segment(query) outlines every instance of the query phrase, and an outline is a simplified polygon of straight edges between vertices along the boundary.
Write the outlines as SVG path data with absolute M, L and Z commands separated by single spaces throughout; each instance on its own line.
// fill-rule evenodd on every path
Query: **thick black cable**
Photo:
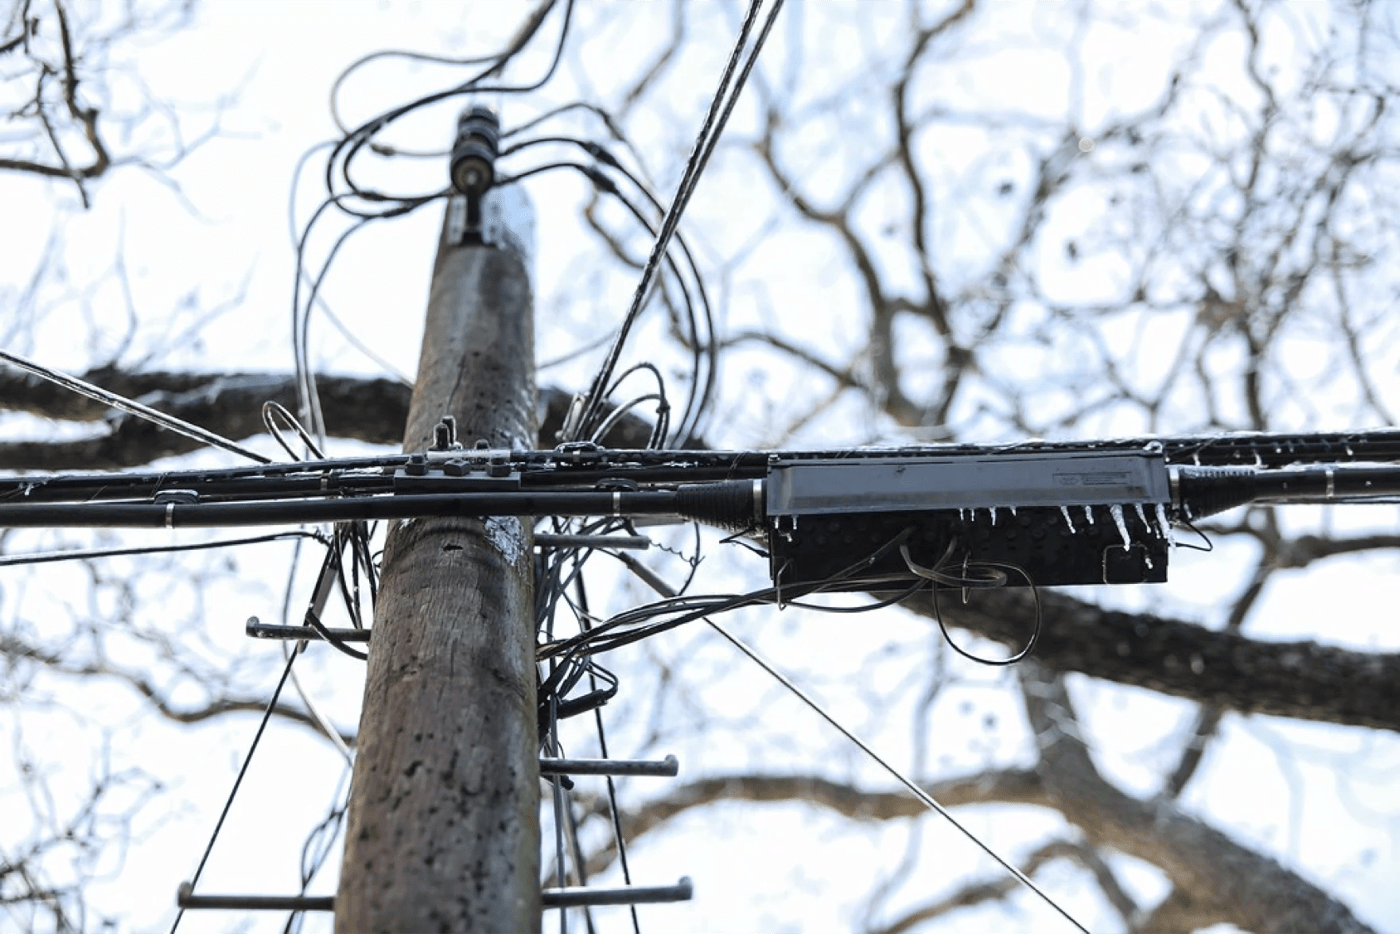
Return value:
M 361 189 L 349 175 L 349 163 L 364 144 L 385 127 L 406 113 L 453 95 L 472 91 L 519 92 L 537 89 L 551 79 L 561 60 L 572 16 L 573 0 L 568 0 L 559 38 L 549 67 L 544 76 L 529 86 L 480 88 L 479 83 L 499 71 L 530 42 L 555 4 L 550 3 L 538 9 L 525 28 L 501 54 L 482 58 L 491 66 L 466 82 L 393 109 L 363 124 L 334 143 L 326 162 L 326 185 L 329 196 L 310 219 L 297 245 L 297 266 L 293 294 L 293 352 L 298 365 L 298 388 L 303 394 L 303 414 L 310 419 L 319 437 L 324 431 L 315 394 L 315 377 L 310 367 L 308 342 L 306 333 L 319 288 L 334 256 L 347 237 L 367 220 L 403 215 L 445 195 L 445 190 L 424 196 L 395 197 Z M 307 238 L 324 209 L 332 206 L 361 219 L 359 223 L 340 236 L 311 290 L 304 314 L 300 308 L 299 294 Z M 397 203 L 395 207 L 376 211 L 359 210 L 346 202 L 350 196 L 374 203 Z M 375 56 L 369 56 L 354 64 L 340 76 L 332 93 L 332 110 L 339 124 L 335 93 L 344 77 Z M 341 173 L 349 192 L 337 194 L 333 171 L 340 159 Z M 410 57 L 427 57 L 411 53 L 402 53 Z M 320 146 L 308 150 L 305 159 Z
M 340 588 L 350 616 L 357 628 L 363 628 L 360 624 L 357 609 L 351 605 L 351 597 L 345 589 L 345 578 L 342 561 L 343 550 L 346 540 L 338 529 L 333 544 L 327 549 L 319 575 L 317 585 L 318 591 L 326 575 L 332 575 Z M 304 616 L 304 624 L 316 630 L 323 640 L 342 653 L 361 661 L 367 661 L 367 653 L 357 650 L 331 632 L 323 623 L 314 605 L 308 607 Z
M 716 595 L 704 597 L 672 597 L 617 614 L 602 624 L 570 639 L 539 647 L 537 656 L 543 659 L 559 654 L 586 656 L 612 650 L 662 633 L 710 615 L 750 606 L 771 603 L 783 604 L 787 601 L 827 591 L 840 584 L 871 585 L 888 582 L 893 579 L 863 577 L 861 572 L 875 565 L 883 555 L 902 545 L 915 530 L 911 525 L 866 556 L 821 581 L 787 586 L 778 583 L 771 587 L 736 595 Z M 623 553 L 610 554 L 645 579 L 660 584 L 634 557 Z M 681 614 L 663 622 L 647 624 L 647 620 L 673 613 Z M 906 578 L 898 578 L 899 582 L 907 584 Z
M 359 568 L 358 555 L 353 544 L 356 534 L 352 524 L 336 524 L 334 532 L 334 542 L 332 550 L 336 557 L 335 566 L 336 580 L 342 600 L 353 628 L 364 629 L 360 608 L 359 591 Z M 351 573 L 347 576 L 345 565 L 345 549 L 348 544 L 351 548 Z
M 297 222 L 297 193 L 300 187 L 302 175 L 306 165 L 319 150 L 334 145 L 334 140 L 326 140 L 308 147 L 298 159 L 293 170 L 291 183 L 289 187 L 287 212 L 289 241 L 293 250 L 297 250 L 302 239 Z M 413 385 L 396 368 L 357 337 L 332 310 L 324 298 L 319 298 L 320 307 L 324 315 L 348 342 L 387 373 L 391 374 L 408 385 Z M 303 280 L 309 278 L 303 272 Z
M 493 63 L 502 56 L 500 52 L 480 56 L 456 58 L 429 54 L 412 50 L 380 50 L 363 56 L 342 70 L 334 81 L 330 92 L 329 107 L 331 118 L 337 129 L 344 135 L 352 132 L 342 119 L 338 100 L 341 87 L 354 72 L 373 61 L 385 58 L 403 58 L 412 61 L 449 65 L 475 65 Z M 405 153 L 395 150 L 394 155 L 404 155 Z M 447 153 L 439 152 L 431 155 L 440 156 Z
M 300 653 L 299 649 L 294 648 L 290 656 L 260 721 L 258 727 L 198 865 L 189 883 L 191 893 L 197 884 L 228 814 L 283 689 L 291 673 L 293 664 Z M 185 909 L 180 908 L 170 930 L 170 934 L 176 934 Z
M 972 562 L 962 572 L 962 577 L 942 571 L 957 542 L 955 538 L 935 568 L 922 567 L 913 561 L 907 546 L 901 544 L 900 552 L 908 569 L 918 577 L 931 582 L 933 616 L 946 642 L 957 654 L 977 663 L 992 666 L 1010 666 L 1028 657 L 1037 645 L 1042 628 L 1043 617 L 1039 591 L 1028 572 L 1016 565 L 996 562 Z M 1005 659 L 993 659 L 970 652 L 959 646 L 948 631 L 943 619 L 939 604 L 939 585 L 964 588 L 964 601 L 969 589 L 991 589 L 1006 585 L 1008 579 L 1005 571 L 1012 571 L 1024 578 L 1030 589 L 1034 606 L 1034 620 L 1029 638 L 1021 649 Z M 967 570 L 992 572 L 991 576 L 980 578 L 967 578 Z
M 1070 453 L 1088 454 L 1139 451 L 1149 444 L 1162 445 L 1168 466 L 1199 461 L 1205 466 L 1253 465 L 1257 458 L 1263 470 L 1299 465 L 1388 466 L 1400 465 L 1400 430 L 1345 433 L 1253 434 L 1208 437 L 1134 438 L 1064 442 L 1030 441 L 1004 445 L 955 444 L 790 452 L 683 449 L 592 449 L 586 452 L 547 450 L 501 452 L 526 483 L 542 487 L 588 483 L 603 478 L 628 478 L 641 483 L 766 478 L 774 454 L 787 461 L 934 456 L 940 457 Z M 328 483 L 331 489 L 361 492 L 388 492 L 392 484 L 385 472 L 404 466 L 411 456 L 400 452 L 299 463 L 269 462 L 257 465 L 190 470 L 75 473 L 0 478 L 0 501 L 63 502 L 96 501 L 145 496 L 169 488 L 207 488 L 212 484 L 259 482 L 264 478 L 287 484 Z M 295 495 L 269 484 L 266 488 L 274 495 Z
M 680 210 L 686 207 L 699 179 L 700 175 L 717 145 L 734 107 L 744 87 L 783 5 L 784 0 L 773 0 L 773 4 L 755 42 L 754 47 L 741 70 L 734 92 L 729 98 L 720 117 L 715 131 L 708 141 L 699 166 L 684 197 Z M 701 419 L 704 409 L 695 412 L 693 425 L 682 419 L 682 426 L 685 430 L 678 439 L 677 444 L 683 448 L 692 441 L 702 426 Z M 718 348 L 713 336 L 713 322 L 711 322 L 711 355 L 710 380 L 718 365 L 717 357 Z M 702 398 L 709 399 L 711 387 L 707 384 L 702 393 Z
M 292 295 L 292 323 L 293 351 L 299 401 L 303 417 L 311 420 L 313 432 L 323 441 L 325 430 L 318 397 L 314 370 L 311 365 L 309 345 L 310 320 L 324 282 L 339 251 L 349 237 L 371 221 L 407 215 L 442 195 L 435 195 L 426 198 L 405 202 L 394 208 L 372 214 L 350 211 L 345 208 L 340 197 L 324 199 L 308 221 L 304 232 L 296 246 L 294 280 Z M 305 274 L 305 253 L 307 244 L 315 224 L 332 205 L 360 218 L 337 238 L 314 279 L 309 282 L 309 292 L 303 308 L 301 298 L 301 285 Z
M 262 409 L 262 420 L 269 433 L 288 455 L 291 460 L 298 461 L 303 459 L 303 455 L 295 451 L 282 435 L 282 427 L 275 422 L 280 419 L 295 432 L 298 438 L 307 449 L 307 453 L 319 460 L 325 457 L 319 446 L 296 417 L 279 403 L 271 400 L 264 402 Z

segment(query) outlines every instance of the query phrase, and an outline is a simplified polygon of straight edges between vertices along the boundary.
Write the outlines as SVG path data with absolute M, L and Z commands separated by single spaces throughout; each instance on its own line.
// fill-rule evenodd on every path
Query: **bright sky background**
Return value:
M 57 215 L 53 206 L 76 203 L 72 189 L 0 176 L 0 215 L 27 221 L 0 225 L 0 285 L 24 281 L 41 254 L 48 224 L 61 231 L 73 286 L 100 279 L 119 259 L 127 267 L 141 328 L 118 362 L 171 368 L 290 369 L 289 317 L 293 261 L 287 212 L 294 167 L 306 148 L 336 135 L 325 103 L 336 74 L 358 56 L 388 47 L 457 54 L 493 51 L 529 8 L 523 3 L 225 2 L 202 6 L 194 30 L 139 52 L 139 71 L 156 96 L 203 106 L 229 94 L 218 135 L 175 170 L 183 198 L 138 172 L 124 171 L 98 183 L 93 211 Z M 1260 718 L 1230 718 L 1208 769 L 1187 800 L 1209 819 L 1289 863 L 1304 858 L 1312 874 L 1379 928 L 1400 928 L 1400 898 L 1392 884 L 1400 854 L 1393 776 L 1400 754 L 1394 738 Z M 650 931 L 849 928 L 815 892 L 858 903 L 866 876 L 828 867 L 896 863 L 907 838 L 899 827 L 869 837 L 796 806 L 762 812 L 724 808 L 681 820 L 664 840 L 647 841 L 632 858 L 639 881 L 661 883 L 689 874 L 698 884 L 695 904 L 646 910 Z M 177 812 L 161 824 L 144 824 L 120 874 L 93 890 L 93 900 L 127 914 L 123 931 L 168 928 L 177 883 L 189 877 L 254 725 L 250 717 L 174 736 L 162 723 L 140 725 L 113 738 L 114 759 L 182 775 L 172 793 Z M 301 838 L 325 810 L 340 771 L 335 751 L 306 741 L 303 729 L 273 725 L 200 887 L 207 892 L 292 893 Z M 339 316 L 400 373 L 413 374 L 440 207 L 432 206 L 406 220 L 372 227 L 345 247 L 325 293 Z M 599 282 L 590 273 L 602 251 L 576 221 L 579 185 L 546 177 L 531 183 L 540 245 L 535 267 L 541 360 L 563 353 L 620 318 L 630 286 L 625 275 Z M 767 639 L 859 728 L 893 751 L 905 746 L 913 723 L 872 720 L 855 682 L 875 674 L 842 668 L 874 641 L 890 647 L 928 637 L 927 627 L 890 616 L 804 620 L 812 654 L 791 656 L 792 619 L 769 613 L 735 616 L 761 644 Z M 1270 636 L 1396 647 L 1393 615 L 1373 612 L 1398 561 L 1383 556 L 1277 585 L 1257 616 L 1270 620 Z M 1148 793 L 1187 717 L 1188 706 L 1143 692 L 1075 680 L 1076 699 L 1105 750 L 1098 764 L 1124 787 Z M 815 325 L 852 290 L 805 234 L 789 232 L 759 240 L 733 281 L 719 286 L 732 322 L 762 320 L 766 301 L 810 315 Z M 946 699 L 932 758 L 972 764 L 1015 761 L 1025 737 L 997 674 L 973 675 Z M 37 323 L 12 349 L 78 371 L 122 347 L 126 300 L 110 281 Z M 737 719 L 760 703 L 769 722 L 792 722 L 790 747 L 678 745 L 684 776 L 758 761 L 796 768 L 835 749 L 807 715 L 763 685 L 748 682 L 725 697 Z M 700 17 L 717 46 L 687 60 L 694 97 L 670 102 L 676 122 L 651 126 L 637 141 L 667 192 L 733 31 L 718 30 L 733 9 Z M 284 548 L 203 596 L 213 644 L 239 652 L 243 618 L 276 618 Z M 694 203 L 701 250 L 712 261 L 758 234 L 765 209 L 718 157 L 715 180 Z M 444 83 L 442 70 L 389 66 L 367 70 L 345 89 L 350 112 L 362 116 Z M 1141 36 L 1118 54 L 1136 66 L 1108 92 L 1087 95 L 1086 126 L 1096 122 L 1095 107 L 1130 107 L 1161 74 L 1164 39 Z M 1218 563 L 1175 553 L 1171 599 L 1204 612 L 1238 586 Z M 1055 823 L 1042 814 L 987 807 L 967 812 L 970 826 L 1004 851 L 1023 852 Z M 349 661 L 322 659 L 306 678 L 339 724 L 356 723 L 361 677 Z M 664 36 L 665 19 L 628 5 L 583 5 L 577 29 L 587 35 L 591 17 L 636 20 L 630 46 L 588 49 L 589 60 L 623 60 Z M 922 834 L 941 890 L 975 858 L 948 828 L 926 821 Z M 761 412 L 787 397 L 783 373 L 747 372 L 753 410 L 716 431 L 760 433 Z M 1046 12 L 1008 3 L 1018 12 L 1007 12 L 1006 74 L 1039 66 L 1026 35 Z M 315 358 L 328 371 L 383 372 L 317 319 Z M 448 140 L 457 102 L 431 110 L 398 138 L 433 147 Z M 968 923 L 1013 930 L 1049 917 L 1025 896 L 1020 917 L 992 911 L 968 916 Z M 437 161 L 395 168 L 401 187 L 427 189 L 441 184 L 446 169 Z M 505 101 L 504 119 L 575 97 L 570 71 L 531 108 Z M 138 710 L 125 690 L 95 688 L 85 703 L 97 710 Z M 191 913 L 181 931 L 228 931 L 229 915 Z M 321 193 L 314 159 L 296 205 L 302 222 Z M 1163 893 L 1160 880 L 1123 862 L 1140 894 Z M 695 645 L 694 665 L 737 666 L 714 647 Z M 993 102 L 1001 91 L 986 71 L 969 71 L 967 81 Z M 58 575 L 41 585 L 57 606 L 77 579 Z M 840 349 L 849 339 L 837 330 L 813 326 L 813 341 Z M 839 55 L 843 42 L 829 36 L 803 67 L 821 69 L 821 54 Z M 1141 588 L 1113 596 L 1124 605 L 1148 605 L 1157 597 Z M 1063 82 L 1047 69 L 1044 107 L 1053 111 Z M 585 368 L 565 369 L 540 378 L 576 387 Z M 193 596 L 150 593 L 146 613 Z M 960 163 L 955 139 L 945 153 L 950 176 L 976 167 Z M 1092 38 L 1095 54 L 1129 40 L 1121 33 Z M 239 930 L 280 930 L 283 916 L 272 914 Z M 850 773 L 873 785 L 885 782 L 851 757 Z M 338 848 L 315 892 L 332 892 Z M 52 736 L 82 735 L 55 714 Z M 309 251 L 322 258 L 332 237 L 322 232 Z M 204 322 L 199 312 L 230 302 L 228 312 Z M 624 754 L 636 726 L 622 732 L 613 754 Z M 643 711 L 649 699 L 633 697 L 618 707 Z M 63 778 L 81 789 L 89 776 L 74 771 Z M 327 930 L 329 919 L 312 917 L 306 931 Z M 980 726 L 988 714 L 1001 724 L 994 736 Z M 898 25 L 872 17 L 872 34 Z M 537 52 L 515 74 L 535 74 Z M 853 407 L 852 436 L 867 430 Z M 976 723 L 954 712 L 975 703 Z M 264 651 L 270 687 L 277 658 Z M 679 637 L 660 652 L 677 652 L 688 644 Z M 51 741 L 55 763 L 68 747 Z M 1070 906 L 1092 919 L 1094 905 Z M 962 243 L 962 228 L 941 235 Z

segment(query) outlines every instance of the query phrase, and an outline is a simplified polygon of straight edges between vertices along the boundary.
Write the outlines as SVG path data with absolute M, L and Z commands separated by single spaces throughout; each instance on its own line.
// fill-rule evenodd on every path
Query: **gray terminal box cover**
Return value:
M 767 504 L 768 517 L 882 511 L 1094 505 L 1168 502 L 1170 498 L 1168 475 L 1162 455 L 1149 453 L 1074 454 L 993 455 L 897 458 L 778 462 L 769 470 Z
M 1161 453 L 1138 453 L 1011 454 L 778 461 L 772 465 L 768 479 L 767 512 L 773 577 L 782 586 L 823 582 L 852 569 L 849 586 L 836 584 L 835 589 L 856 589 L 858 578 L 915 579 L 892 540 L 906 544 L 914 560 L 927 567 L 941 561 L 955 572 L 982 564 L 1006 570 L 1010 586 L 1158 582 L 1166 580 L 1170 483 Z

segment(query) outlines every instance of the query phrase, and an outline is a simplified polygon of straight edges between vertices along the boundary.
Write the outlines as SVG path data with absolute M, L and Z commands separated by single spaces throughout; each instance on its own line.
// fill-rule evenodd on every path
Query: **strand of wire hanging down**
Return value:
M 705 616 L 704 621 L 713 629 L 766 672 L 908 790 L 924 805 L 941 816 L 1018 880 L 1037 895 L 1084 934 L 1089 934 L 1088 930 L 1022 872 L 976 836 L 935 799 L 881 756 L 755 650 L 714 620 Z M 674 596 L 674 590 L 652 575 L 640 578 L 664 597 Z
M 551 550 L 542 574 L 538 576 L 537 624 L 543 637 L 550 638 L 558 602 L 562 598 L 570 608 L 583 629 L 588 629 L 589 614 L 581 570 L 592 550 Z M 575 660 L 563 659 L 562 667 L 552 664 L 551 676 L 541 688 L 541 696 L 550 698 L 547 704 L 542 700 L 542 708 L 548 711 L 548 725 L 543 736 L 558 741 L 558 702 L 570 689 L 573 682 L 586 673 L 593 691 L 598 691 L 597 677 L 606 678 L 616 690 L 617 678 L 602 669 L 592 659 L 584 661 L 572 680 L 565 677 L 562 683 L 554 684 L 557 678 L 580 663 Z M 567 839 L 580 885 L 587 885 L 585 865 L 578 842 L 573 803 L 556 782 L 555 844 L 557 871 L 562 885 L 565 873 L 563 853 Z M 609 777 L 607 783 L 608 810 L 612 817 L 612 828 L 625 882 L 631 885 L 632 879 L 628 863 L 626 842 L 621 830 L 615 785 Z M 594 706 L 593 711 L 600 752 L 604 758 L 608 758 L 606 735 L 600 707 Z M 616 519 L 605 519 L 584 525 L 579 531 L 595 534 L 618 523 Z M 577 588 L 579 603 L 575 604 L 566 594 L 571 583 Z M 640 933 L 639 920 L 634 907 L 630 912 L 633 931 Z M 572 522 L 555 517 L 554 521 L 556 532 Z M 589 932 L 594 930 L 591 914 L 585 909 L 584 918 Z M 567 911 L 560 915 L 561 931 L 567 931 Z M 560 805 L 569 820 L 561 819 Z M 565 565 L 573 566 L 565 573 Z M 556 748 L 552 754 L 562 754 Z
M 750 54 L 748 62 L 734 88 L 732 100 L 725 97 L 754 23 L 762 6 L 762 0 L 752 0 L 735 45 L 687 163 L 671 206 L 662 222 L 660 232 L 643 268 L 642 276 L 617 336 L 584 401 L 575 424 L 569 426 L 563 441 L 573 441 L 587 434 L 603 400 L 603 395 L 631 329 L 647 299 L 653 278 L 691 194 L 702 174 L 717 141 L 723 133 L 725 124 L 782 6 L 782 0 L 776 0 Z
M 673 447 L 685 447 L 698 436 L 715 381 L 717 348 L 713 315 L 698 265 L 681 232 L 677 228 L 672 241 L 678 245 L 693 283 L 701 315 L 697 316 L 690 288 L 672 250 L 665 251 L 664 260 L 680 290 L 689 327 L 688 341 L 694 361 L 694 373 L 683 412 L 677 425 Z M 499 158 L 504 159 L 534 146 L 557 143 L 568 143 L 581 148 L 596 160 L 594 165 L 562 160 L 544 164 L 498 179 L 497 184 L 512 184 L 544 172 L 568 168 L 583 174 L 600 194 L 617 198 L 653 241 L 659 236 L 659 227 L 652 224 L 638 205 L 603 171 L 604 167 L 625 177 L 654 208 L 659 219 L 668 211 L 637 175 L 629 170 L 605 148 L 590 141 L 554 135 L 526 140 L 501 151 Z M 590 425 L 578 440 L 597 439 L 604 430 Z M 601 398 L 608 399 L 624 377 L 626 372 L 603 391 Z M 614 340 L 616 335 L 606 335 L 592 345 L 591 350 Z M 617 417 L 621 410 L 615 407 L 609 417 Z M 703 318 L 704 336 L 699 328 Z M 573 355 L 585 352 L 581 347 Z

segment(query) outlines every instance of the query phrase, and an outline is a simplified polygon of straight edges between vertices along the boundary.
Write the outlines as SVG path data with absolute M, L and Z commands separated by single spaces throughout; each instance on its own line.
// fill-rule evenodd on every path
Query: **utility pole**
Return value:
M 351 792 L 344 859 L 335 906 L 335 929 L 341 932 L 436 931 L 529 932 L 540 928 L 537 712 L 531 522 L 526 517 L 420 519 L 395 522 L 386 541 Z M 532 300 L 528 269 L 533 219 L 523 193 L 516 187 L 452 198 L 444 223 L 433 273 L 420 361 L 404 439 L 405 452 L 422 452 L 445 441 L 442 417 L 454 416 L 457 434 L 468 447 L 481 440 L 494 448 L 533 449 L 536 433 Z M 464 113 L 453 161 L 454 183 L 481 188 L 490 183 L 489 158 L 485 178 L 460 171 L 461 127 L 484 112 Z

